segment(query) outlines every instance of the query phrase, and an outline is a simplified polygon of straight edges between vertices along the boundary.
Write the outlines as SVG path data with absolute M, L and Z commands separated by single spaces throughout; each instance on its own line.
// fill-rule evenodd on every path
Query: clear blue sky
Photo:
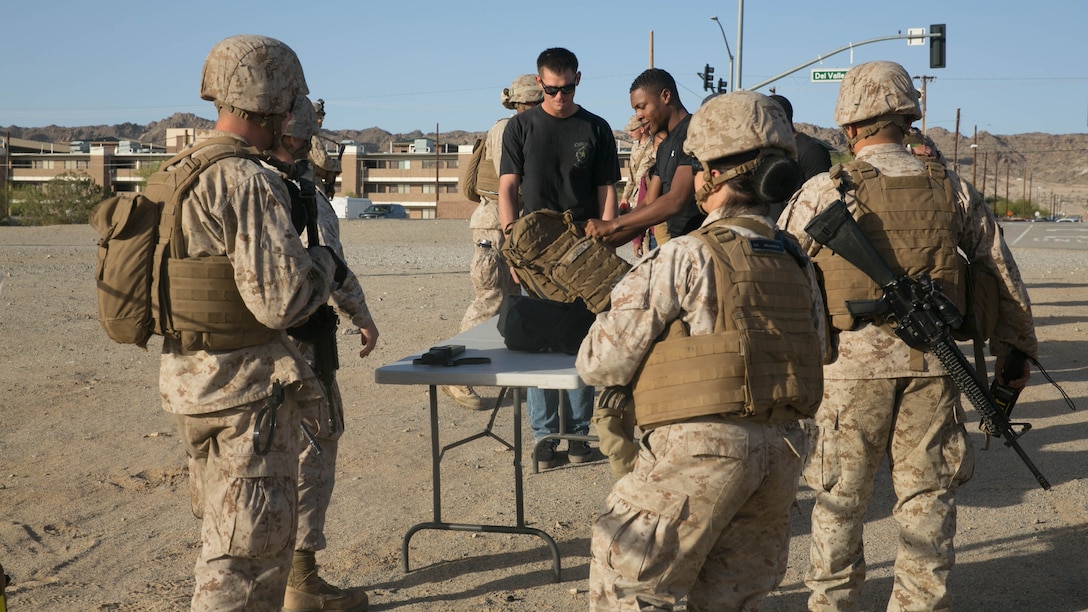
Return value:
M 698 72 L 709 62 L 717 76 L 727 77 L 728 61 L 720 29 L 709 17 L 718 15 L 734 56 L 738 53 L 736 1 L 553 0 L 549 2 L 320 0 L 315 2 L 192 0 L 183 3 L 118 0 L 99 2 L 60 0 L 52 2 L 17 2 L 5 7 L 0 49 L 0 126 L 72 126 L 129 122 L 144 124 L 182 111 L 213 119 L 214 107 L 198 97 L 201 64 L 215 41 L 239 33 L 261 33 L 286 41 L 301 57 L 312 96 L 326 100 L 329 129 L 380 127 L 393 132 L 448 130 L 482 131 L 507 112 L 499 105 L 499 92 L 519 74 L 535 71 L 535 57 L 544 48 L 563 45 L 578 54 L 583 77 L 575 100 L 620 128 L 631 114 L 628 92 L 631 81 L 649 65 L 650 31 L 654 41 L 654 65 L 672 72 L 687 108 L 694 112 L 704 95 Z M 1088 65 L 1082 45 L 1088 20 L 1088 3 L 1068 0 L 991 1 L 917 0 L 912 2 L 776 0 L 746 0 L 744 14 L 741 86 L 750 86 L 846 45 L 936 23 L 948 24 L 947 69 L 930 69 L 928 46 L 908 46 L 905 40 L 872 43 L 824 59 L 822 68 L 841 68 L 876 59 L 899 61 L 913 75 L 937 77 L 928 83 L 927 126 L 954 129 L 958 107 L 961 132 L 970 136 L 974 128 L 996 134 L 1088 132 Z M 810 67 L 772 84 L 795 104 L 795 120 L 831 128 L 837 84 L 810 82 Z

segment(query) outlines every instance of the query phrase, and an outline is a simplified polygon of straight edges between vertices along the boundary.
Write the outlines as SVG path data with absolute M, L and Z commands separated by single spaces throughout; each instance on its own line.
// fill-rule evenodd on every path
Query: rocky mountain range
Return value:
M 960 135 L 958 143 L 953 132 L 938 127 L 929 129 L 928 133 L 948 160 L 957 159 L 960 174 L 971 180 L 982 175 L 985 163 L 986 174 L 1002 179 L 1007 172 L 1012 179 L 1027 178 L 1040 184 L 1067 185 L 1088 185 L 1088 134 L 1060 134 L 1030 133 L 1010 135 L 996 135 L 983 131 L 977 135 L 977 151 L 971 147 L 974 141 L 972 135 Z M 25 128 L 14 126 L 0 129 L 10 133 L 11 137 L 55 143 L 66 143 L 73 140 L 90 140 L 109 136 L 146 143 L 165 143 L 167 128 L 212 128 L 215 122 L 189 113 L 178 113 L 162 120 L 143 125 L 131 123 L 75 127 L 50 126 Z M 418 131 L 395 134 L 377 127 L 367 129 L 326 131 L 327 135 L 336 140 L 349 140 L 367 145 L 370 150 L 387 151 L 392 142 L 424 137 L 435 138 L 435 133 Z M 801 123 L 797 125 L 798 130 L 824 141 L 836 149 L 845 150 L 846 142 L 840 130 Z M 485 132 L 450 131 L 438 134 L 440 142 L 455 144 L 471 144 Z M 616 136 L 622 148 L 629 140 L 627 133 L 616 131 Z

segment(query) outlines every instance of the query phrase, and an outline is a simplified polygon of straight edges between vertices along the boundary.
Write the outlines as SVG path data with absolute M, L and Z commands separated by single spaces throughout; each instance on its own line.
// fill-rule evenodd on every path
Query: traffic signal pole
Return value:
M 938 29 L 931 25 L 931 32 L 920 36 L 905 34 L 900 34 L 880 37 L 849 44 L 824 54 L 761 82 L 743 89 L 749 91 L 753 91 L 770 84 L 805 68 L 845 51 L 864 45 L 891 40 L 926 38 L 931 39 L 931 45 L 936 38 L 942 46 L 940 56 L 940 65 L 935 67 L 943 67 L 944 59 L 943 47 L 946 36 L 944 26 L 942 25 L 936 33 L 932 30 Z M 934 60 L 933 53 L 931 49 L 931 65 Z

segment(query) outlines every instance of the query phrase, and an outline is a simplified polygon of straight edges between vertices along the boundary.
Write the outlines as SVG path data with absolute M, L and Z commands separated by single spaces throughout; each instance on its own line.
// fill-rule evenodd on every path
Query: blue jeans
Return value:
M 588 434 L 590 422 L 593 413 L 594 387 L 585 387 L 580 389 L 561 391 L 567 395 L 571 411 L 566 419 L 567 432 L 560 432 L 558 411 L 560 390 L 543 390 L 535 388 L 528 388 L 526 398 L 531 428 L 533 432 L 534 439 L 538 440 L 549 434 L 559 433 Z

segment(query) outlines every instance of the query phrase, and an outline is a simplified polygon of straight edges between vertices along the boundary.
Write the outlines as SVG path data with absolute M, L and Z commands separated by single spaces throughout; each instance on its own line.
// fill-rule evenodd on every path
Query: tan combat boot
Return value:
M 284 599 L 283 612 L 319 612 L 328 611 L 351 612 L 365 612 L 368 608 L 368 597 L 362 589 L 343 590 L 328 584 L 318 576 L 314 551 L 295 551 Z
M 475 391 L 471 386 L 443 386 L 442 389 L 444 393 L 452 398 L 461 405 L 472 410 L 483 410 L 485 407 L 483 400 Z

